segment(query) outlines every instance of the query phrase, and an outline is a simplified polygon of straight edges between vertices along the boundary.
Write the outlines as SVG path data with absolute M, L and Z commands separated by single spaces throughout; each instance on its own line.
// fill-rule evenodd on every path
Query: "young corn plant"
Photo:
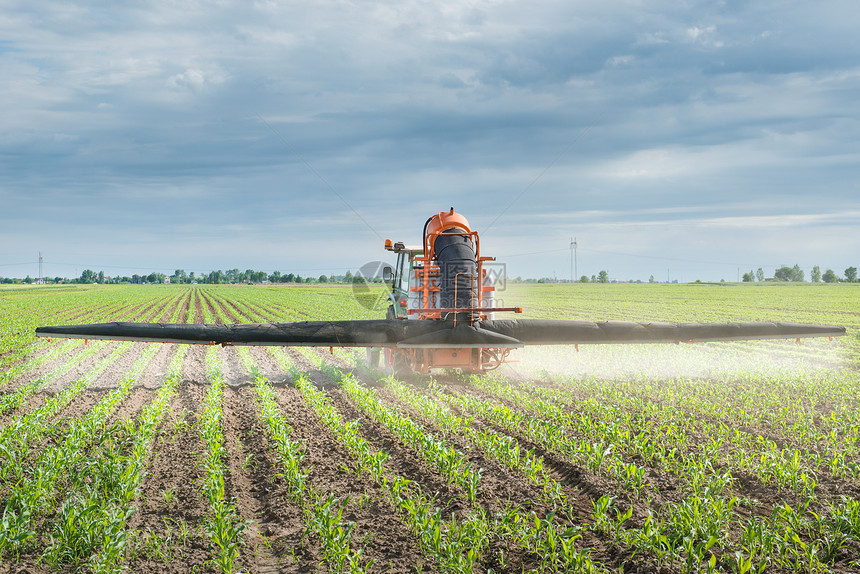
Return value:
M 70 422 L 64 438 L 60 438 L 58 444 L 41 452 L 31 470 L 24 472 L 23 467 L 10 469 L 17 482 L 10 487 L 7 509 L 11 517 L 16 508 L 19 513 L 25 511 L 27 518 L 15 520 L 16 530 L 9 534 L 19 541 L 26 539 L 33 520 L 52 511 L 57 503 L 55 495 L 56 484 L 72 469 L 83 463 L 87 458 L 87 447 L 92 444 L 99 444 L 107 440 L 110 429 L 105 428 L 107 420 L 125 398 L 157 350 L 157 346 L 153 346 L 143 353 L 129 372 L 124 375 L 117 388 L 110 392 L 83 417 Z M 4 550 L 0 541 L 0 553 Z
M 471 425 L 472 417 L 458 417 L 443 402 L 420 393 L 413 387 L 409 387 L 389 376 L 385 381 L 386 387 L 406 403 L 448 433 L 464 435 L 478 448 L 490 456 L 527 475 L 536 483 L 542 486 L 548 502 L 562 508 L 569 506 L 560 485 L 545 471 L 542 459 L 531 451 L 524 452 L 512 437 L 501 435 L 489 429 L 477 429 Z M 515 539 L 524 551 L 540 556 L 544 567 L 556 571 L 579 571 L 583 572 L 600 571 L 602 567 L 591 561 L 588 552 L 577 550 L 575 530 L 558 524 L 553 520 L 554 514 L 544 520 L 523 510 L 519 506 L 510 505 L 507 511 L 498 515 L 489 531 L 490 538 L 502 538 L 516 532 Z M 431 380 L 430 388 L 434 393 L 441 390 Z M 522 529 L 521 524 L 537 525 L 532 528 Z M 523 516 L 531 516 L 528 521 L 523 521 Z
M 474 469 L 463 454 L 435 437 L 396 408 L 385 405 L 378 397 L 375 391 L 361 385 L 356 378 L 322 362 L 318 355 L 311 353 L 304 353 L 311 360 L 342 388 L 357 406 L 374 420 L 386 427 L 404 443 L 414 448 L 422 458 L 434 466 L 438 471 L 463 492 L 470 503 L 474 503 L 480 482 L 481 469 Z
M 243 347 L 239 351 L 239 355 L 252 377 L 260 412 L 259 417 L 266 427 L 269 436 L 282 461 L 284 471 L 282 476 L 287 483 L 292 500 L 302 507 L 307 529 L 320 538 L 327 563 L 331 571 L 355 574 L 365 572 L 372 566 L 372 561 L 363 561 L 361 549 L 355 550 L 351 548 L 354 523 L 345 523 L 341 515 L 348 500 L 340 501 L 330 494 L 325 495 L 313 487 L 308 481 L 308 471 L 301 464 L 305 454 L 301 446 L 290 438 L 292 430 L 280 414 L 273 391 L 266 378 L 259 372 L 247 349 Z
M 127 520 L 134 510 L 131 504 L 137 497 L 140 483 L 145 473 L 153 440 L 157 431 L 163 420 L 169 404 L 181 384 L 182 376 L 181 367 L 188 348 L 184 346 L 178 349 L 168 368 L 168 373 L 153 402 L 146 405 L 134 424 L 126 433 L 135 437 L 130 456 L 123 458 L 120 476 L 108 501 L 106 514 L 111 518 L 104 526 L 102 538 L 104 542 L 99 553 L 93 556 L 90 562 L 93 572 L 105 574 L 122 570 L 122 562 L 129 539 L 126 527 Z
M 239 557 L 239 547 L 242 543 L 241 535 L 246 525 L 238 516 L 233 501 L 226 498 L 225 489 L 226 467 L 223 460 L 224 453 L 222 425 L 222 395 L 225 382 L 220 369 L 220 360 L 217 347 L 210 347 L 206 353 L 207 379 L 210 386 L 205 399 L 199 430 L 201 437 L 207 449 L 203 454 L 201 465 L 206 472 L 202 487 L 204 495 L 209 504 L 211 513 L 207 518 L 205 529 L 215 548 L 214 563 L 223 574 L 232 574 L 236 561 Z
M 428 497 L 409 481 L 387 470 L 383 464 L 388 458 L 387 453 L 372 453 L 366 440 L 359 435 L 358 421 L 344 422 L 326 394 L 316 389 L 306 376 L 302 376 L 281 351 L 270 349 L 276 358 L 294 377 L 294 381 L 308 403 L 317 413 L 336 439 L 340 441 L 353 456 L 361 472 L 368 472 L 388 493 L 391 501 L 399 511 L 404 520 L 419 537 L 423 548 L 433 555 L 441 571 L 459 573 L 472 572 L 482 552 L 487 546 L 490 529 L 486 516 L 479 511 L 462 520 L 452 518 L 444 520 L 439 509 L 432 498 Z
M 0 414 L 4 414 L 20 407 L 27 399 L 31 395 L 39 390 L 51 380 L 69 369 L 80 361 L 96 352 L 101 346 L 94 345 L 95 349 L 86 349 L 75 358 L 67 361 L 57 367 L 44 377 L 37 378 L 19 388 L 16 391 L 0 396 Z M 38 357 L 31 358 L 24 364 L 8 370 L 0 375 L 0 384 L 21 374 L 32 370 L 38 366 L 68 352 L 80 344 L 79 340 L 71 340 L 62 345 L 57 345 L 46 353 Z

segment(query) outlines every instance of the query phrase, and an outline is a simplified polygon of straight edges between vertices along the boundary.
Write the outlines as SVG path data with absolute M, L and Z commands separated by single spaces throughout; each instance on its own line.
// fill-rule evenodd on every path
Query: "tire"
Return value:
M 390 347 L 385 347 L 385 361 L 384 368 L 387 373 L 392 374 L 396 377 L 401 378 L 405 377 L 413 373 L 413 369 L 404 355 L 396 351 Z M 389 306 L 386 315 L 386 319 L 391 320 L 396 319 L 395 311 L 393 306 Z
M 379 367 L 380 353 L 380 348 L 376 347 L 367 347 L 366 350 L 366 359 L 368 366 L 372 369 L 376 369 Z
M 398 378 L 402 379 L 411 375 L 413 371 L 407 359 L 400 353 L 395 352 L 394 354 L 393 375 Z

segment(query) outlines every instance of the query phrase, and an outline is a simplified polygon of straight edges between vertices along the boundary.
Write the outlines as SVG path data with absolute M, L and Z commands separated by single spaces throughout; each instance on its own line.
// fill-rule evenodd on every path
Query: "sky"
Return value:
M 366 262 L 390 259 L 383 239 L 419 244 L 425 219 L 452 206 L 480 233 L 482 255 L 496 256 L 511 277 L 592 276 L 605 269 L 616 280 L 736 281 L 746 271 L 798 265 L 809 275 L 813 265 L 838 272 L 860 264 L 860 8 L 856 0 L 666 1 L 351 1 L 0 1 L 0 276 L 37 277 L 40 252 L 45 276 L 75 277 L 88 268 L 111 275 L 239 268 L 317 276 L 355 271 Z

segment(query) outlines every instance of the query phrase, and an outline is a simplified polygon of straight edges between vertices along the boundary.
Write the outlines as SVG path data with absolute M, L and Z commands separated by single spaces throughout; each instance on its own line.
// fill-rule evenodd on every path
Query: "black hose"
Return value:
M 440 293 L 439 308 L 476 308 L 475 287 L 476 283 L 477 267 L 476 257 L 473 243 L 470 235 L 455 227 L 451 227 L 436 236 L 434 247 L 436 260 L 440 268 Z M 457 321 L 466 321 L 470 322 L 478 316 L 473 313 L 457 313 Z

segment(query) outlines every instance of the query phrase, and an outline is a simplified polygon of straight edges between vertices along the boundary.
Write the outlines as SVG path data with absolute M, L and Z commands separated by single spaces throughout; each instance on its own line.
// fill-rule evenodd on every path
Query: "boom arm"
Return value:
M 756 339 L 775 339 L 843 336 L 846 328 L 840 326 L 761 322 L 753 323 L 681 323 L 605 321 L 599 322 L 571 320 L 521 319 L 511 320 L 477 321 L 474 325 L 460 324 L 456 326 L 452 321 L 365 320 L 361 321 L 320 321 L 256 324 L 156 324 L 120 322 L 96 324 L 40 327 L 35 330 L 38 337 L 54 337 L 201 344 L 242 345 L 393 347 L 411 348 L 443 348 L 450 347 L 473 348 L 514 348 L 527 345 L 578 344 L 628 344 L 725 341 Z

